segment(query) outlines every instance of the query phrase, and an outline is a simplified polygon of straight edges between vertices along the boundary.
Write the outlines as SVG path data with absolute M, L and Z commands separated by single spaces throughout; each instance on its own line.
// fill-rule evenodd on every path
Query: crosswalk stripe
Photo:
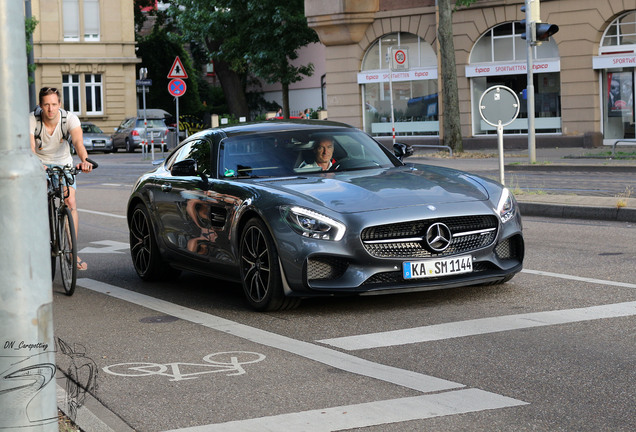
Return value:
M 606 318 L 615 318 L 636 315 L 636 302 L 621 303 L 574 309 L 549 311 L 478 319 L 405 329 L 352 336 L 319 340 L 318 342 L 346 350 L 357 350 L 420 343 L 462 337 L 529 328 L 594 320 Z
M 477 389 L 465 389 L 435 394 L 335 407 L 273 416 L 205 425 L 173 430 L 168 432 L 271 432 L 286 431 L 323 432 L 344 430 L 444 416 L 524 405 L 524 402 Z

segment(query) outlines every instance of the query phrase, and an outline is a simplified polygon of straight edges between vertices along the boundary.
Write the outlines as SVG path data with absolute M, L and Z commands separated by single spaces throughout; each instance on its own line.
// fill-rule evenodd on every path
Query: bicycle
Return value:
M 75 181 L 75 176 L 82 171 L 70 166 L 53 166 L 46 169 L 47 177 L 47 187 L 51 256 L 51 264 L 52 278 L 55 277 L 56 260 L 59 258 L 62 283 L 67 296 L 72 296 L 76 285 L 77 269 L 77 253 L 76 234 L 71 212 L 65 202 L 69 194 L 68 190 Z M 95 169 L 99 164 L 87 158 Z

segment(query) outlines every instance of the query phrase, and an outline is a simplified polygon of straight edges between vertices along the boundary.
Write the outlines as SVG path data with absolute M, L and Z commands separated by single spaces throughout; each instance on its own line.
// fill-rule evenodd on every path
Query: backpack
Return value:
M 36 128 L 34 132 L 34 137 L 38 145 L 38 149 L 41 149 L 42 145 L 41 134 L 43 127 L 42 114 L 42 110 L 40 106 L 37 106 L 33 112 L 36 119 Z M 61 119 L 61 128 L 63 139 L 70 143 L 70 136 L 67 125 L 67 111 L 61 108 L 60 107 Z

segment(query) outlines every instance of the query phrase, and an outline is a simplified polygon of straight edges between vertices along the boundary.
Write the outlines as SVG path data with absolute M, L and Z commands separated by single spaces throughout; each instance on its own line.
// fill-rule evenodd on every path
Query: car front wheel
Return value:
M 259 311 L 269 311 L 293 308 L 299 304 L 299 299 L 284 295 L 278 257 L 274 242 L 265 224 L 260 219 L 254 218 L 248 221 L 241 235 L 240 248 L 240 267 L 242 284 L 245 297 L 250 306 Z
M 143 204 L 138 204 L 135 208 L 131 218 L 129 232 L 129 241 L 132 261 L 135 269 L 140 278 L 146 281 L 155 281 L 178 276 L 179 272 L 163 262 L 161 257 L 148 212 L 146 208 Z

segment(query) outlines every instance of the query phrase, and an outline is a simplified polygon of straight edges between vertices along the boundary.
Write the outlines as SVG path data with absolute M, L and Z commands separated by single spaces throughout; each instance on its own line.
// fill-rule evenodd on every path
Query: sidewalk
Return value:
M 539 216 L 613 221 L 636 222 L 636 195 L 629 197 L 578 195 L 580 194 L 563 195 L 514 192 L 523 216 Z M 512 150 L 504 152 L 504 173 L 513 172 L 552 172 L 557 171 L 584 172 L 594 174 L 606 172 L 633 173 L 636 179 L 636 159 L 625 160 L 594 157 L 589 156 L 612 150 L 610 146 L 600 148 L 541 148 L 536 150 L 536 163 L 530 164 L 527 150 Z M 479 158 L 440 157 L 438 153 L 416 150 L 416 155 L 410 160 L 426 163 L 458 169 L 479 174 L 484 171 L 499 172 L 499 159 L 496 151 L 492 149 L 470 152 L 488 156 Z M 618 148 L 618 151 L 635 152 L 635 147 Z

